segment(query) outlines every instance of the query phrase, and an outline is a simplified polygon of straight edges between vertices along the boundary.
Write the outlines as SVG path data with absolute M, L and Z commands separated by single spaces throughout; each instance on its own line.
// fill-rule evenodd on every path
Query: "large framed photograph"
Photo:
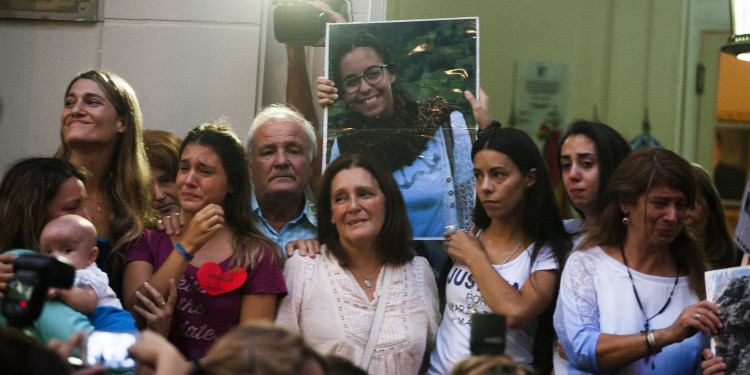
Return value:
M 327 109 L 324 119 L 324 167 L 343 153 L 355 152 L 368 154 L 381 161 L 393 174 L 405 200 L 415 239 L 442 239 L 444 231 L 471 228 L 474 197 L 472 166 L 470 154 L 474 124 L 471 108 L 463 94 L 467 89 L 476 96 L 479 79 L 478 58 L 478 18 L 456 18 L 452 19 L 418 20 L 385 22 L 328 24 L 326 49 L 328 78 L 336 84 L 339 96 L 337 102 Z
M 95 22 L 102 20 L 102 10 L 103 0 L 5 0 L 0 2 L 0 18 L 9 18 L 68 21 Z

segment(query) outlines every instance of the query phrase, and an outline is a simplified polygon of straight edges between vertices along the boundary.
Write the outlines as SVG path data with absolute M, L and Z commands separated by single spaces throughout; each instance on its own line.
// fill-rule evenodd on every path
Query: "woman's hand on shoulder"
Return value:
M 487 258 L 483 248 L 476 235 L 476 229 L 472 228 L 470 231 L 462 230 L 445 232 L 444 236 L 446 239 L 443 244 L 444 247 L 448 255 L 458 262 L 467 265 L 469 265 L 471 261 L 479 257 Z
M 161 220 L 157 221 L 157 229 L 164 232 L 168 235 L 180 235 L 182 231 L 182 227 L 185 223 L 184 215 L 182 215 L 178 212 L 171 215 L 164 216 Z
M 686 306 L 671 326 L 665 329 L 668 339 L 665 344 L 681 342 L 685 339 L 691 337 L 700 331 L 703 335 L 716 334 L 723 326 L 720 319 L 721 312 L 717 306 L 710 302 L 704 300 L 692 305 Z
M 303 240 L 290 241 L 286 244 L 285 248 L 288 257 L 292 257 L 295 253 L 296 250 L 298 250 L 298 255 L 303 256 L 308 256 L 311 258 L 315 258 L 315 256 L 321 252 L 320 246 L 320 242 L 316 239 L 309 239 Z
M 195 214 L 187 225 L 184 235 L 180 242 L 187 252 L 194 255 L 207 241 L 213 234 L 222 228 L 225 221 L 223 208 L 220 205 L 212 203 L 203 208 Z
M 484 129 L 492 122 L 492 118 L 489 97 L 480 86 L 478 89 L 478 97 L 476 97 L 468 90 L 464 92 L 464 96 L 469 103 L 472 109 L 474 118 L 479 129 Z
M 318 103 L 321 108 L 325 108 L 329 106 L 334 104 L 338 99 L 337 89 L 334 82 L 330 80 L 325 77 L 317 77 L 317 93 Z
M 705 348 L 702 352 L 703 360 L 701 364 L 702 374 L 705 375 L 725 375 L 726 365 L 723 361 L 723 357 L 715 357 L 709 348 Z

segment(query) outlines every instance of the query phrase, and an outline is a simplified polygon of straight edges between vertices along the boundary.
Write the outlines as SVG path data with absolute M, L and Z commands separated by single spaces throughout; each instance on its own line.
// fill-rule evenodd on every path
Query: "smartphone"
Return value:
M 506 337 L 506 319 L 504 315 L 489 313 L 473 313 L 471 316 L 470 350 L 473 355 L 493 355 L 504 354 Z
M 128 352 L 128 348 L 137 342 L 139 336 L 139 332 L 101 331 L 92 331 L 87 336 L 84 342 L 81 352 L 82 359 L 85 365 L 91 366 L 96 365 L 101 365 L 109 369 L 122 370 L 133 369 L 135 366 L 135 360 L 131 358 Z

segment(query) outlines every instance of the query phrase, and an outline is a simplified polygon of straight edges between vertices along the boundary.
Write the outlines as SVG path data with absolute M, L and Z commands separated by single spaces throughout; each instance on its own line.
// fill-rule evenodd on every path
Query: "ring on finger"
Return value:
M 166 301 L 161 301 L 159 304 L 160 307 L 165 305 L 166 303 Z
M 694 318 L 700 320 L 701 315 L 700 313 L 696 313 L 694 316 Z

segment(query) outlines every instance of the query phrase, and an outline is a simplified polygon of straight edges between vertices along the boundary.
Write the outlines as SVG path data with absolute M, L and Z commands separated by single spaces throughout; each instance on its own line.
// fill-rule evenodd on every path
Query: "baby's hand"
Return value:
M 61 289 L 57 288 L 49 288 L 47 294 L 47 298 L 48 300 L 52 300 L 57 298 L 59 297 L 61 293 Z

